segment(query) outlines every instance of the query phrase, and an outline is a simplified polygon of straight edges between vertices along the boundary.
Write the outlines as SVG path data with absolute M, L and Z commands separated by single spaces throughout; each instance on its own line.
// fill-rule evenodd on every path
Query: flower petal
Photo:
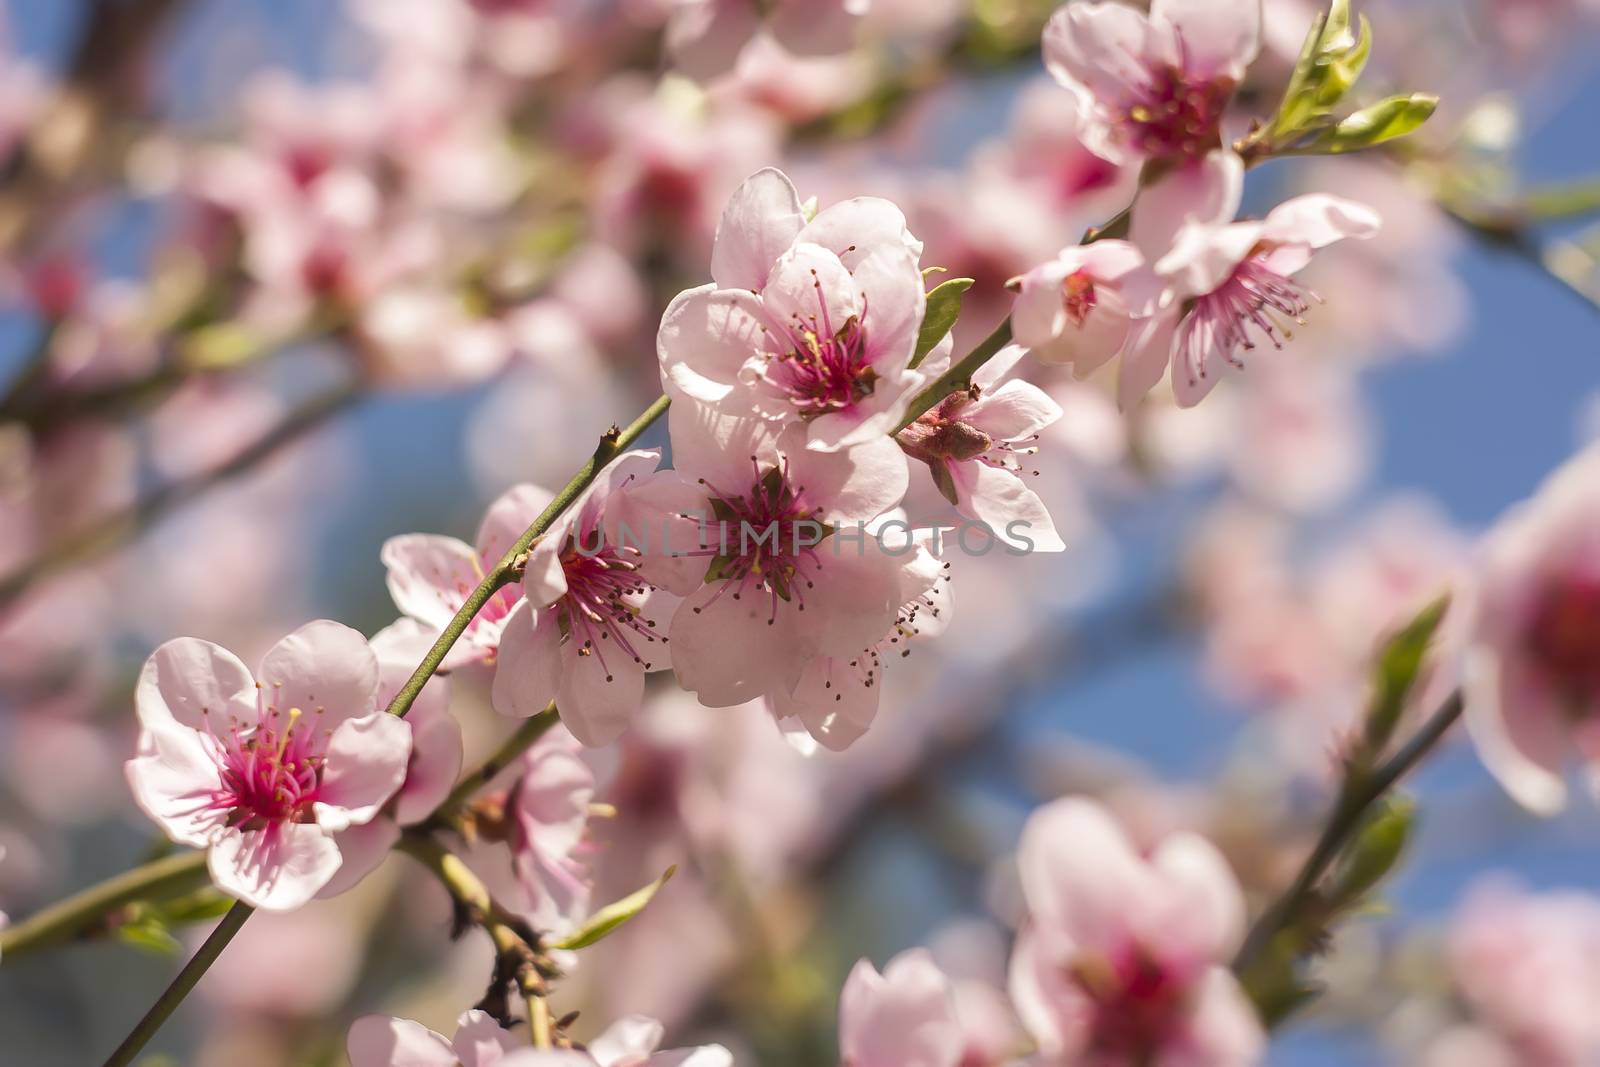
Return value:
M 1260 54 L 1262 39 L 1262 0 L 1152 0 L 1150 17 L 1153 25 L 1168 29 L 1176 40 L 1184 71 L 1194 80 L 1226 78 L 1236 82 L 1242 80 L 1246 67 Z
M 413 1021 L 380 1015 L 369 1015 L 358 1018 L 349 1030 L 346 1048 L 352 1067 L 456 1067 L 457 1059 L 448 1041 L 442 1036 Z
M 379 556 L 387 570 L 387 586 L 396 606 L 402 613 L 439 630 L 447 624 L 482 578 L 478 554 L 472 547 L 455 538 L 415 533 L 391 538 L 384 544 Z
M 225 819 L 226 813 L 208 807 L 209 798 L 222 786 L 219 769 L 199 733 L 176 724 L 145 732 L 140 741 L 141 754 L 126 764 L 125 772 L 136 803 L 175 842 L 197 848 L 208 846 Z
M 325 753 L 325 768 L 314 809 L 318 823 L 333 834 L 371 820 L 404 783 L 412 746 L 412 736 L 410 726 L 402 718 L 379 711 L 360 718 L 346 720 L 334 729 Z
M 332 836 L 315 823 L 275 823 L 262 830 L 231 831 L 222 835 L 210 848 L 207 865 L 218 889 L 263 911 L 291 911 L 309 902 L 329 882 L 341 863 L 341 856 Z
M 377 661 L 366 638 L 355 630 L 329 620 L 312 621 L 278 642 L 264 657 L 260 674 L 267 709 L 286 714 L 297 707 L 307 716 L 306 726 L 332 730 L 347 719 L 366 716 L 375 709 L 379 674 Z
M 523 600 L 508 617 L 502 636 L 499 656 L 496 664 L 491 700 L 496 711 L 503 715 L 528 717 L 543 711 L 555 698 L 560 679 L 561 666 L 559 652 L 561 636 L 558 622 L 553 611 L 535 609 Z
M 162 644 L 147 660 L 141 672 L 135 695 L 136 709 L 141 725 L 152 730 L 176 725 L 203 732 L 208 726 L 222 736 L 233 722 L 254 726 L 257 717 L 255 680 L 239 658 L 221 646 L 194 638 L 179 638 Z
M 354 825 L 334 835 L 334 840 L 341 857 L 340 867 L 317 894 L 318 899 L 327 899 L 349 891 L 379 867 L 400 838 L 400 827 L 392 818 L 380 817 L 363 824 Z
M 657 351 L 664 387 L 678 395 L 707 403 L 725 402 L 738 383 L 740 369 L 766 344 L 766 329 L 761 300 L 747 291 L 706 285 L 680 293 L 664 312 L 657 335 Z
M 760 291 L 765 288 L 773 264 L 795 241 L 805 224 L 800 199 L 792 183 L 783 172 L 774 168 L 764 168 L 745 180 L 735 192 L 725 207 L 717 228 L 711 259 L 711 274 L 718 288 Z M 707 5 L 720 8 L 726 5 Z

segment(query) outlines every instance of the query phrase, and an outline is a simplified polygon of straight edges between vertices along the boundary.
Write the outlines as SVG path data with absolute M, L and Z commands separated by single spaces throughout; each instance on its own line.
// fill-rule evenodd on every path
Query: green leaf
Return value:
M 911 368 L 918 367 L 937 344 L 948 334 L 958 320 L 961 310 L 964 292 L 974 284 L 974 278 L 954 278 L 941 283 L 927 294 L 926 308 L 913 357 L 910 363 Z
M 1314 137 L 1302 150 L 1312 154 L 1341 154 L 1365 149 L 1406 136 L 1422 126 L 1434 112 L 1440 100 L 1436 95 L 1418 93 L 1390 97 L 1360 110 Z
M 1387 797 L 1368 815 L 1364 825 L 1347 851 L 1332 882 L 1328 899 L 1342 911 L 1357 903 L 1389 874 L 1403 854 L 1416 822 L 1417 808 L 1415 802 L 1405 797 Z
M 1270 126 L 1270 141 L 1279 144 L 1292 143 L 1322 121 L 1359 80 L 1370 55 L 1372 40 L 1370 24 L 1363 15 L 1357 22 L 1358 32 L 1352 32 L 1348 0 L 1333 0 L 1327 12 L 1316 17 L 1306 37 L 1285 91 L 1279 109 Z
M 635 892 L 593 913 L 578 930 L 552 946 L 559 949 L 574 950 L 590 946 L 602 940 L 617 928 L 637 916 L 675 873 L 676 866 L 668 868 L 658 879 Z
M 118 939 L 126 944 L 144 951 L 164 956 L 174 956 L 178 954 L 182 946 L 161 921 L 152 917 L 148 917 L 124 924 L 116 930 Z
M 1374 674 L 1372 699 L 1368 711 L 1364 731 L 1364 755 L 1370 759 L 1376 759 L 1393 735 L 1412 692 L 1426 656 L 1450 604 L 1450 596 L 1446 594 L 1429 603 L 1415 618 L 1386 640 L 1377 657 Z
M 172 924 L 201 922 L 219 918 L 230 910 L 235 901 L 218 890 L 208 888 L 155 906 L 155 911 L 166 922 Z

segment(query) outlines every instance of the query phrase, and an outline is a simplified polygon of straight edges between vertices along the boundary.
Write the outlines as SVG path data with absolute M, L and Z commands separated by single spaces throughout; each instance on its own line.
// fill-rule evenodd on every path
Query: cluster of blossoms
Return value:
M 856 39 L 903 32 L 910 56 L 963 54 L 957 16 L 894 0 L 352 0 L 378 51 L 373 82 L 311 86 L 274 74 L 248 84 L 238 143 L 141 143 L 127 169 L 178 206 L 177 267 L 146 289 L 85 277 L 70 257 L 31 256 L 7 277 L 44 325 L 42 371 L 0 402 L 0 476 L 0 558 L 23 569 L 58 537 L 133 499 L 143 440 L 99 421 L 102 397 L 155 397 L 150 463 L 177 478 L 228 465 L 281 408 L 260 387 L 188 372 L 247 365 L 278 348 L 336 342 L 362 387 L 428 387 L 523 375 L 536 396 L 498 388 L 477 431 L 520 482 L 491 503 L 472 542 L 421 532 L 388 539 L 379 554 L 398 619 L 373 637 L 322 619 L 271 645 L 254 672 L 219 643 L 184 637 L 157 647 L 136 681 L 138 741 L 125 776 L 137 805 L 175 843 L 202 851 L 214 891 L 278 917 L 362 884 L 397 848 L 436 865 L 463 927 L 484 926 L 498 951 L 490 992 L 448 1038 L 412 1021 L 369 1014 L 348 1030 L 352 1067 L 728 1067 L 736 1055 L 721 1043 L 660 1048 L 748 930 L 704 917 L 734 870 L 759 894 L 776 886 L 925 740 L 967 714 L 878 714 L 912 644 L 946 636 L 940 660 L 1000 659 L 1005 633 L 1063 597 L 1035 552 L 1078 565 L 1091 542 L 1086 490 L 1225 464 L 1235 493 L 1186 546 L 1210 676 L 1232 695 L 1276 711 L 1292 769 L 1351 786 L 1387 744 L 1363 717 L 1377 644 L 1444 592 L 1455 598 L 1396 715 L 1458 706 L 1491 773 L 1528 809 L 1559 810 L 1575 762 L 1600 790 L 1600 454 L 1591 447 L 1475 546 L 1432 512 L 1390 504 L 1307 565 L 1288 544 L 1292 518 L 1348 495 L 1360 478 L 1355 370 L 1385 346 L 1426 347 L 1406 307 L 1439 291 L 1414 262 L 1444 241 L 1413 217 L 1417 196 L 1386 170 L 1307 170 L 1307 190 L 1254 217 L 1241 215 L 1251 165 L 1342 130 L 1331 109 L 1350 86 L 1301 88 L 1322 112 L 1287 132 L 1255 110 L 1263 67 L 1336 80 L 1369 43 L 1340 2 L 1318 17 L 1303 56 L 1273 39 L 1288 0 L 1074 0 L 1043 26 L 1046 84 L 1026 89 L 1013 129 L 959 176 L 911 190 L 870 172 L 789 175 L 771 166 L 781 133 L 853 101 Z M 972 977 L 925 949 L 853 968 L 839 997 L 838 1058 L 845 1067 L 1248 1066 L 1264 1059 L 1272 995 L 1246 967 L 1246 892 L 1289 881 L 1245 866 L 1190 828 L 1150 828 L 1076 795 L 1035 810 L 1002 877 L 1016 934 L 1005 973 Z M 1593 992 L 1591 900 L 1469 904 L 1449 949 L 1463 1021 L 1428 1047 L 1429 1062 L 1584 1064 L 1600 1044 L 1576 1002 L 1527 996 L 1543 974 Z M 36 691 L 16 733 L 49 754 L 88 727 L 56 712 L 115 673 L 80 633 L 118 599 L 110 571 L 73 573 L 0 617 L 4 671 Z M 668 416 L 660 447 L 603 446 L 574 496 L 520 480 L 564 439 L 646 339 L 648 294 L 670 284 L 643 376 Z M 209 550 L 152 587 L 139 633 L 163 632 L 186 596 L 224 619 L 240 600 L 272 601 L 282 507 L 232 544 L 223 591 Z M 622 860 L 632 887 L 687 859 L 677 884 L 650 913 L 665 948 L 618 935 L 613 971 L 672 976 L 662 1010 L 577 954 L 633 918 L 666 879 L 619 901 L 599 868 Z M 455 713 L 476 696 L 503 716 L 533 721 L 458 787 L 470 739 Z M 616 987 L 614 1023 L 582 1043 L 545 1000 L 566 981 Z M 1307 887 L 1313 905 L 1291 973 L 1355 903 Z M 628 70 L 646 40 L 676 71 L 654 92 Z M 0 69 L 21 113 L 42 110 L 34 71 Z M 278 490 L 302 505 L 325 472 L 299 469 Z M 611 62 L 616 78 L 575 104 L 562 94 Z M 121 758 L 104 745 L 73 765 L 81 779 Z M 170 558 L 213 539 L 202 525 L 165 545 Z M 183 921 L 135 904 L 128 923 Z M 0 120 L 0 156 L 23 142 Z M 260 647 L 261 619 L 233 648 Z

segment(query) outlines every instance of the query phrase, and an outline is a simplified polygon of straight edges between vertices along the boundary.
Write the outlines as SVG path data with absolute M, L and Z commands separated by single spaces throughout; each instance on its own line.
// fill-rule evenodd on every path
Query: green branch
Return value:
M 110 914 L 133 903 L 179 896 L 209 884 L 205 853 L 188 851 L 161 858 L 121 874 L 35 913 L 26 920 L 0 931 L 0 956 L 9 961 L 36 951 L 66 943 L 98 932 Z

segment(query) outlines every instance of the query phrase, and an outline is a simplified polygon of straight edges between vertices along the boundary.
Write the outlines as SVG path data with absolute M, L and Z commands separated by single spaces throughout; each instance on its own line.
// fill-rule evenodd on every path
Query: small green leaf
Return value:
M 118 939 L 124 943 L 141 950 L 164 956 L 173 956 L 178 954 L 182 946 L 161 921 L 151 917 L 124 924 L 116 930 Z
M 919 366 L 927 356 L 953 328 L 960 315 L 964 292 L 974 284 L 974 278 L 954 278 L 941 283 L 927 294 L 926 308 L 913 357 L 910 363 L 911 368 Z
M 554 944 L 554 948 L 569 950 L 581 949 L 596 943 L 607 936 L 618 927 L 636 917 L 675 873 L 676 866 L 668 868 L 660 878 L 630 895 L 604 907 L 591 915 L 579 929 L 564 939 Z
M 1347 851 L 1333 880 L 1329 895 L 1330 900 L 1340 911 L 1356 904 L 1388 875 L 1403 854 L 1416 821 L 1417 805 L 1406 797 L 1389 797 L 1373 810 Z
M 1364 753 L 1370 760 L 1377 757 L 1393 735 L 1413 690 L 1427 653 L 1450 605 L 1450 596 L 1446 594 L 1429 603 L 1416 617 L 1387 639 L 1379 652 L 1375 665 L 1372 700 L 1368 710 L 1364 732 Z
M 172 924 L 201 922 L 222 917 L 236 901 L 217 890 L 209 888 L 154 906 L 155 911 L 165 922 Z
M 1372 40 L 1370 25 L 1364 15 L 1357 22 L 1358 32 L 1352 32 L 1348 0 L 1333 0 L 1327 12 L 1316 17 L 1305 39 L 1278 111 L 1270 127 L 1270 142 L 1281 144 L 1292 143 L 1322 121 L 1359 80 L 1370 55 Z
M 1439 102 L 1438 96 L 1418 93 L 1390 97 L 1360 110 L 1313 138 L 1303 150 L 1313 154 L 1339 154 L 1362 150 L 1406 136 L 1422 126 L 1434 112 Z

